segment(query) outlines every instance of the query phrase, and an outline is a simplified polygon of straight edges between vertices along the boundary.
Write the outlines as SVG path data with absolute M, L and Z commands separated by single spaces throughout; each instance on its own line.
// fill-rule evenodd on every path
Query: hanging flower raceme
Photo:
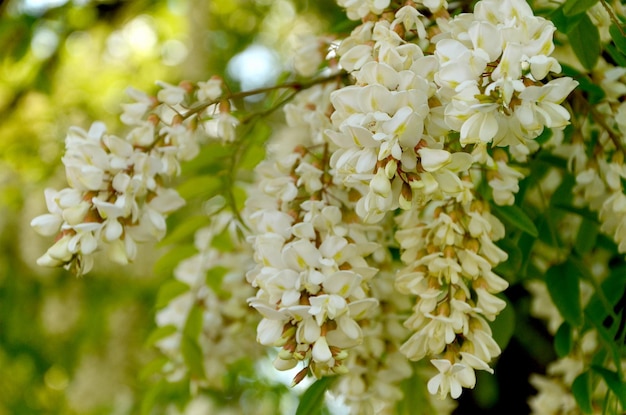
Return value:
M 357 212 L 366 222 L 377 223 L 388 212 L 399 207 L 406 209 L 422 205 L 430 200 L 456 196 L 468 189 L 459 178 L 459 174 L 467 171 L 472 162 L 471 156 L 463 152 L 451 152 L 439 138 L 431 134 L 424 126 L 430 114 L 429 100 L 435 92 L 434 76 L 438 63 L 434 56 L 426 56 L 417 44 L 407 42 L 393 29 L 401 26 L 420 35 L 424 35 L 424 28 L 414 7 L 408 5 L 397 12 L 392 22 L 382 19 L 374 23 L 368 22 L 360 26 L 339 46 L 340 64 L 355 76 L 356 85 L 345 87 L 332 94 L 331 101 L 335 109 L 332 118 L 334 128 L 326 133 L 339 148 L 331 157 L 331 164 L 345 185 L 357 189 L 363 196 L 357 204 Z M 408 18 L 412 9 L 416 19 Z
M 507 258 L 507 254 L 492 242 L 504 236 L 504 226 L 491 214 L 484 203 L 475 200 L 471 205 L 452 203 L 432 207 L 433 214 L 408 211 L 398 218 L 399 229 L 396 235 L 402 249 L 402 261 L 407 265 L 399 272 L 396 282 L 396 289 L 404 294 L 416 296 L 413 314 L 404 324 L 413 334 L 402 346 L 400 351 L 413 361 L 428 358 L 440 372 L 428 382 L 428 390 L 443 397 L 449 395 L 455 399 L 459 397 L 463 388 L 473 388 L 476 382 L 475 369 L 493 372 L 488 363 L 501 352 L 494 339 L 487 321 L 492 321 L 505 306 L 505 302 L 494 295 L 507 288 L 508 283 L 493 272 L 492 268 Z
M 165 235 L 167 215 L 184 205 L 184 201 L 175 190 L 164 186 L 166 180 L 180 173 L 180 163 L 195 157 L 199 151 L 199 140 L 206 132 L 197 130 L 198 120 L 211 117 L 209 104 L 222 95 L 221 80 L 214 79 L 196 86 L 184 82 L 180 87 L 159 82 L 161 88 L 155 98 L 131 89 L 128 94 L 136 101 L 123 106 L 122 122 L 133 127 L 124 138 L 107 133 L 105 125 L 96 121 L 87 132 L 74 126 L 70 129 L 66 138 L 66 150 L 63 160 L 69 187 L 59 191 L 48 189 L 44 193 L 49 213 L 36 217 L 31 223 L 35 230 L 45 236 L 57 235 L 54 245 L 38 260 L 38 264 L 52 267 L 63 266 L 80 274 L 88 272 L 93 264 L 93 254 L 104 247 L 111 260 L 124 265 L 135 258 L 138 242 L 157 241 Z M 209 101 L 197 102 L 195 98 Z
M 251 241 L 254 247 L 254 256 L 257 266 L 248 273 L 248 281 L 259 290 L 249 303 L 264 316 L 257 330 L 260 344 L 282 348 L 275 362 L 277 369 L 291 369 L 304 360 L 304 367 L 294 380 L 297 384 L 311 371 L 317 377 L 331 373 L 342 373 L 347 370 L 343 363 L 348 355 L 347 350 L 361 343 L 364 335 L 358 323 L 378 302 L 369 296 L 368 282 L 376 272 L 364 259 L 379 246 L 374 242 L 355 244 L 354 240 L 367 240 L 354 228 L 349 228 L 342 214 L 344 195 L 340 189 L 335 189 L 323 169 L 325 152 L 321 160 L 304 150 L 289 158 L 273 162 L 263 162 L 258 169 L 261 179 L 259 183 L 260 193 L 249 196 L 254 205 L 249 208 L 249 219 L 255 234 Z
M 560 104 L 578 84 L 568 76 L 544 81 L 548 74 L 560 72 L 562 66 L 550 55 L 554 49 L 552 38 L 555 27 L 550 21 L 535 16 L 525 0 L 482 0 L 476 4 L 474 14 L 461 14 L 447 23 L 448 29 L 434 39 L 436 43 L 435 55 L 438 59 L 440 67 L 435 78 L 440 88 L 437 95 L 444 108 L 445 122 L 454 131 L 460 133 L 460 142 L 463 146 L 476 143 L 489 143 L 499 146 L 510 146 L 510 150 L 517 160 L 525 160 L 525 156 L 539 148 L 533 141 L 545 128 L 562 129 L 569 123 L 569 112 Z

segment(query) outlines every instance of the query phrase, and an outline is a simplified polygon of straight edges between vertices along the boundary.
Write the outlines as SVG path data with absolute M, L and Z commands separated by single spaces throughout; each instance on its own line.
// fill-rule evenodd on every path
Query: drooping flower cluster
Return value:
M 195 157 L 199 151 L 199 139 L 204 130 L 197 131 L 198 118 L 211 117 L 208 104 L 222 96 L 221 80 L 213 79 L 194 86 L 187 83 L 177 86 L 161 83 L 157 96 L 152 97 L 135 90 L 128 91 L 135 102 L 123 105 L 121 120 L 132 128 L 124 138 L 106 132 L 104 124 L 96 121 L 87 132 L 77 127 L 71 128 L 66 138 L 66 151 L 63 160 L 69 187 L 59 191 L 47 189 L 45 194 L 48 213 L 33 219 L 31 224 L 39 234 L 47 236 L 57 235 L 54 245 L 38 260 L 38 264 L 46 266 L 65 266 L 80 274 L 88 272 L 93 265 L 93 253 L 102 248 L 106 249 L 111 260 L 123 265 L 135 259 L 138 242 L 156 241 L 162 238 L 166 231 L 165 217 L 182 206 L 184 201 L 175 190 L 165 186 L 164 182 L 180 173 L 180 163 Z M 194 97 L 204 102 L 196 105 Z
M 396 235 L 402 249 L 402 259 L 406 266 L 399 272 L 396 282 L 398 292 L 417 296 L 412 315 L 404 324 L 413 334 L 399 349 L 411 360 L 419 360 L 427 356 L 440 372 L 428 382 L 428 391 L 445 396 L 449 393 L 455 400 L 461 393 L 461 387 L 473 388 L 476 381 L 474 370 L 492 371 L 488 364 L 492 359 L 500 354 L 500 349 L 491 336 L 491 330 L 486 321 L 493 321 L 498 313 L 506 306 L 505 302 L 494 295 L 504 290 L 509 284 L 491 270 L 507 258 L 507 254 L 492 242 L 504 236 L 504 228 L 497 218 L 490 214 L 483 203 L 476 201 L 470 206 L 454 203 L 435 207 L 431 214 L 409 211 L 398 217 L 400 228 Z
M 394 414 L 396 403 L 415 391 L 409 389 L 403 390 L 402 382 L 413 376 L 425 387 L 428 377 L 433 375 L 425 368 L 415 369 L 413 365 L 407 364 L 406 358 L 399 350 L 401 345 L 409 335 L 409 331 L 401 323 L 409 312 L 412 302 L 410 296 L 399 296 L 394 288 L 395 270 L 382 270 L 371 282 L 373 296 L 379 300 L 379 306 L 370 316 L 363 326 L 363 343 L 352 350 L 345 363 L 349 371 L 339 379 L 331 392 L 342 398 L 352 414 Z M 436 409 L 437 414 L 450 414 L 455 406 L 452 400 L 440 400 L 431 395 L 429 402 L 423 402 L 424 409 L 429 406 Z
M 261 176 L 260 185 L 261 193 L 251 196 L 249 220 L 254 227 L 255 235 L 252 240 L 257 266 L 247 274 L 249 282 L 259 290 L 249 303 L 264 316 L 257 330 L 259 343 L 266 345 L 283 347 L 274 364 L 279 369 L 291 369 L 303 360 L 306 364 L 296 382 L 300 381 L 310 370 L 318 377 L 324 374 L 346 372 L 342 361 L 348 356 L 345 350 L 360 344 L 363 335 L 358 321 L 364 318 L 377 301 L 369 296 L 368 282 L 377 272 L 364 259 L 379 246 L 374 242 L 354 243 L 368 240 L 354 228 L 349 227 L 342 213 L 341 194 L 329 188 L 328 175 L 315 165 L 319 161 L 303 150 L 304 154 L 293 153 L 291 157 L 273 162 L 263 162 L 257 170 Z
M 407 31 L 425 32 L 419 11 L 410 6 L 406 6 L 397 12 L 393 21 L 381 20 L 360 25 L 339 47 L 340 64 L 355 76 L 356 84 L 339 89 L 331 98 L 335 111 L 332 116 L 334 130 L 328 131 L 329 138 L 340 148 L 331 157 L 331 164 L 345 185 L 355 188 L 363 194 L 357 205 L 357 212 L 366 222 L 377 223 L 388 212 L 399 207 L 406 209 L 420 205 L 431 199 L 462 192 L 465 188 L 458 178 L 457 173 L 468 169 L 471 163 L 470 155 L 462 152 L 450 153 L 436 134 L 431 133 L 425 125 L 429 116 L 429 100 L 435 92 L 434 73 L 437 69 L 437 61 L 433 55 L 425 56 L 418 44 L 405 42 L 393 29 L 401 26 Z

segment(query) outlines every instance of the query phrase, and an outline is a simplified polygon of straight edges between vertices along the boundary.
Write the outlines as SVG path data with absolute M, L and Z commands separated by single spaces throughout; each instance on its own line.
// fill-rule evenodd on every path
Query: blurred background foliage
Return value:
M 288 65 L 288 51 L 297 44 L 299 36 L 327 30 L 342 17 L 331 1 L 271 0 L 148 0 L 120 1 L 0 0 L 0 255 L 0 414 L 137 414 L 147 387 L 136 376 L 155 355 L 144 343 L 153 326 L 154 306 L 159 285 L 169 276 L 152 270 L 159 253 L 153 249 L 145 250 L 144 261 L 129 268 L 99 267 L 83 280 L 63 271 L 40 269 L 34 263 L 49 242 L 31 232 L 29 219 L 44 211 L 43 187 L 65 188 L 61 159 L 66 131 L 72 124 L 87 129 L 93 120 L 103 120 L 111 131 L 121 134 L 125 131 L 118 118 L 127 86 L 154 93 L 156 80 L 176 83 L 182 79 L 205 80 L 215 73 L 226 73 L 229 84 L 236 89 L 243 82 L 271 83 Z M 232 56 L 245 56 L 230 64 Z M 255 70 L 252 78 L 245 68 Z

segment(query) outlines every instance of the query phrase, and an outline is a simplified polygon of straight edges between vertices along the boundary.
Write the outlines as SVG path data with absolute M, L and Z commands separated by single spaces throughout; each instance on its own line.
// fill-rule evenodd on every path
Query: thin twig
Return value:
M 307 89 L 315 85 L 324 83 L 345 77 L 347 73 L 342 71 L 322 78 L 318 78 L 307 82 L 296 81 L 272 86 L 237 92 L 214 100 L 198 103 L 190 108 L 186 113 L 182 115 L 183 119 L 186 119 L 198 113 L 211 106 L 219 103 L 223 101 L 241 99 L 247 97 L 265 93 L 280 89 L 292 89 L 297 92 Z

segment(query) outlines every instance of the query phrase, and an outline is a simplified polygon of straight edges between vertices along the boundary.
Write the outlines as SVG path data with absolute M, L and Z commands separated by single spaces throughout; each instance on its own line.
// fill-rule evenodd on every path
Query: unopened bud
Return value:
M 227 100 L 221 100 L 219 104 L 219 112 L 222 113 L 230 113 L 230 102 Z
M 480 247 L 480 244 L 478 240 L 473 238 L 469 238 L 464 241 L 464 248 L 475 253 L 477 253 Z
M 349 371 L 349 370 L 346 366 L 342 364 L 335 365 L 332 369 L 333 372 L 339 375 L 347 374 Z
M 188 93 L 192 92 L 194 88 L 194 84 L 189 81 L 185 80 L 179 83 L 179 86 L 185 90 Z
M 176 114 L 172 119 L 172 125 L 179 125 L 183 123 L 184 119 L 181 114 Z
M 296 374 L 293 379 L 291 386 L 293 387 L 297 385 L 303 380 L 305 379 L 308 373 L 309 369 L 308 367 L 305 367 Z
M 445 247 L 443 251 L 444 255 L 444 257 L 449 259 L 456 258 L 456 251 L 454 247 L 454 246 L 449 245 Z
M 507 155 L 506 151 L 500 148 L 496 148 L 493 152 L 493 157 L 494 161 L 498 162 L 499 161 L 508 162 L 509 160 L 508 153 Z
M 151 114 L 147 117 L 147 121 L 155 126 L 157 126 L 158 125 L 160 121 L 159 117 L 155 114 Z

